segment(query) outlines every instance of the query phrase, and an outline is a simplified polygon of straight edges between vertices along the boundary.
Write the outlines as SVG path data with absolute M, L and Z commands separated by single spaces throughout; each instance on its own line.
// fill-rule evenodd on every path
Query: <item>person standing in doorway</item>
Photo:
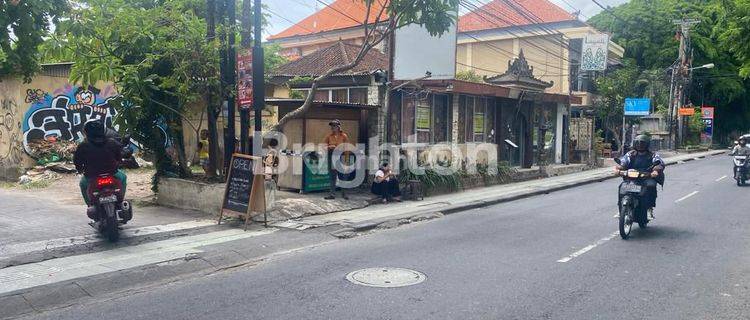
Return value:
M 341 130 L 341 122 L 338 120 L 329 121 L 329 125 L 332 131 L 325 138 L 324 142 L 327 146 L 327 161 L 329 170 L 330 190 L 329 195 L 324 198 L 330 200 L 335 199 L 335 192 L 339 174 L 338 169 L 337 171 L 333 157 L 335 149 L 341 144 L 348 143 L 348 135 Z M 344 188 L 341 189 L 342 194 L 342 198 L 347 199 Z
M 202 131 L 201 129 L 198 145 L 199 162 L 206 175 L 210 175 L 209 164 L 209 142 L 208 138 L 209 134 L 208 130 L 204 129 Z

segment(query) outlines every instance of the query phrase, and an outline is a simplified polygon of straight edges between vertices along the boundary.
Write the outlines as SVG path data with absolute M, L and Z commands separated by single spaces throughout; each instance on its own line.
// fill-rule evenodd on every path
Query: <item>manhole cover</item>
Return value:
M 386 267 L 384 268 L 370 268 L 358 270 L 347 274 L 346 279 L 353 283 L 366 286 L 377 287 L 398 287 L 414 285 L 422 282 L 427 278 L 423 273 L 413 270 L 401 268 L 394 268 Z

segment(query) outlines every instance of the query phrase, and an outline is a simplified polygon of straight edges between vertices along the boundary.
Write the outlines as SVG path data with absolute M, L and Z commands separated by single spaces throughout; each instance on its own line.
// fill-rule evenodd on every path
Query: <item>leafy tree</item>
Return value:
M 462 80 L 472 82 L 482 83 L 484 82 L 483 78 L 479 75 L 472 69 L 468 70 L 457 72 L 455 78 L 458 80 Z
M 422 26 L 432 35 L 441 35 L 457 22 L 456 10 L 459 4 L 459 0 L 391 0 L 386 2 L 373 0 L 356 0 L 364 2 L 366 9 L 365 17 L 361 24 L 363 32 L 363 42 L 358 53 L 350 63 L 332 68 L 323 74 L 314 78 L 311 84 L 311 88 L 302 106 L 288 113 L 280 119 L 274 129 L 280 131 L 286 123 L 306 112 L 311 106 L 320 83 L 332 75 L 349 70 L 357 66 L 369 51 L 389 37 L 398 29 L 405 26 L 415 24 Z M 375 20 L 370 20 L 371 13 L 375 13 Z M 380 19 L 383 14 L 387 15 L 387 19 Z M 384 27 L 377 27 L 383 23 Z
M 693 72 L 693 77 L 687 81 L 688 94 L 686 100 L 698 104 L 703 102 L 717 107 L 717 133 L 725 135 L 748 121 L 739 119 L 749 119 L 747 112 L 739 106 L 746 104 L 747 82 L 737 76 L 740 64 L 733 51 L 732 46 L 739 48 L 747 45 L 747 28 L 742 19 L 747 15 L 726 5 L 724 0 L 703 1 L 697 0 L 633 0 L 612 9 L 610 12 L 603 12 L 593 17 L 588 21 L 597 29 L 611 33 L 612 40 L 625 48 L 625 59 L 633 59 L 635 67 L 652 72 L 651 79 L 661 79 L 660 83 L 649 81 L 662 89 L 656 90 L 659 94 L 652 96 L 657 104 L 657 110 L 662 110 L 669 105 L 668 96 L 669 78 L 664 76 L 676 60 L 678 56 L 679 41 L 676 35 L 678 28 L 671 20 L 686 18 L 699 18 L 702 22 L 691 29 L 692 52 L 692 65 L 697 66 L 708 63 L 714 63 L 716 67 L 712 69 L 700 69 Z M 748 4 L 748 0 L 729 0 L 736 3 L 743 2 Z
M 199 101 L 208 90 L 218 90 L 219 46 L 218 40 L 206 41 L 205 9 L 200 2 L 191 0 L 140 1 L 136 0 L 88 0 L 85 5 L 71 11 L 72 19 L 60 22 L 57 26 L 56 36 L 48 47 L 47 56 L 70 59 L 74 62 L 70 77 L 72 81 L 86 85 L 102 81 L 113 81 L 123 97 L 119 102 L 117 122 L 142 143 L 146 150 L 156 155 L 157 176 L 163 174 L 190 175 L 182 139 L 184 122 L 197 132 L 197 127 L 184 116 L 186 108 L 191 104 Z M 169 142 L 165 148 L 163 135 L 158 131 L 157 124 L 168 127 Z
M 39 67 L 37 50 L 50 29 L 50 24 L 58 22 L 61 15 L 66 13 L 69 8 L 68 2 L 64 0 L 5 0 L 0 2 L 0 41 L 0 75 L 21 75 L 27 83 Z
M 622 140 L 621 134 L 622 126 L 623 109 L 625 98 L 636 97 L 638 80 L 641 76 L 641 71 L 630 62 L 626 61 L 625 67 L 609 72 L 606 76 L 600 77 L 595 80 L 599 95 L 594 101 L 594 107 L 597 116 L 603 129 L 612 134 L 618 146 L 622 144 Z

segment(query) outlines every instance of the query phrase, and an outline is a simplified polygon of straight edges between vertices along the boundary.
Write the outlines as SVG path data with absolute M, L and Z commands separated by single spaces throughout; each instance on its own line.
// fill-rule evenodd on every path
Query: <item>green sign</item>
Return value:
M 328 190 L 330 187 L 330 183 L 328 171 L 327 160 L 323 154 L 323 157 L 318 157 L 316 152 L 308 152 L 303 157 L 303 178 L 304 184 L 302 188 L 304 193 L 305 192 Z
M 475 134 L 480 134 L 484 133 L 484 114 L 482 113 L 474 113 L 473 121 L 474 131 Z
M 419 130 L 429 130 L 430 128 L 430 108 L 428 107 L 421 106 L 417 106 L 416 111 L 416 129 Z

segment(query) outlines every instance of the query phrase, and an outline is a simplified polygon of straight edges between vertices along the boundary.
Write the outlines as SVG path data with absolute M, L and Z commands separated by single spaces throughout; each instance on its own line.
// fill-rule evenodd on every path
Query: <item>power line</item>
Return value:
M 482 14 L 483 13 L 491 16 L 513 27 L 514 23 L 509 21 L 473 4 L 463 1 L 462 4 L 466 8 L 473 12 L 476 12 L 479 17 L 490 23 L 496 23 L 496 21 L 492 21 Z M 534 43 L 530 38 L 529 40 L 526 40 L 530 45 L 552 56 L 558 56 L 565 62 L 572 63 L 560 53 L 551 52 L 545 48 Z M 464 34 L 478 41 L 483 42 L 486 44 L 495 47 L 488 41 L 482 40 L 477 38 L 471 34 L 471 30 L 463 33 Z M 546 63 L 527 58 L 527 60 L 533 61 L 549 67 L 553 67 L 562 70 L 566 69 L 562 67 L 553 66 Z M 509 30 L 505 30 L 511 35 L 520 39 L 525 38 Z M 530 30 L 526 30 L 534 36 L 540 37 L 544 37 L 544 35 L 537 34 Z M 549 39 L 542 39 L 548 41 L 555 43 Z M 508 51 L 498 47 L 498 49 L 508 52 Z M 512 52 L 511 54 L 515 56 Z
M 327 3 L 321 0 L 315 0 L 318 2 L 335 11 L 345 16 L 351 20 L 357 23 L 363 23 L 363 21 L 360 21 L 347 14 L 346 13 L 341 11 Z M 365 17 L 365 19 L 369 19 L 369 17 Z
M 487 5 L 477 0 L 483 6 L 481 7 L 464 0 L 465 8 L 468 4 L 470 10 L 487 15 L 507 24 L 511 27 L 517 27 L 520 29 L 528 32 L 534 36 L 540 37 L 544 40 L 554 44 L 558 44 L 570 50 L 569 44 L 557 39 L 550 39 L 544 36 L 548 35 L 555 36 L 562 35 L 548 32 L 541 34 L 535 32 L 528 28 L 526 28 L 497 15 L 483 8 Z M 567 58 L 558 53 L 551 52 L 547 49 L 529 41 L 529 44 L 548 54 L 555 56 L 560 55 L 563 61 L 570 62 Z M 497 23 L 496 21 L 492 21 L 482 14 L 476 14 L 491 24 Z M 509 30 L 504 30 L 511 35 L 519 39 L 523 37 Z M 534 22 L 534 20 L 527 17 L 528 21 Z M 544 28 L 539 25 L 540 30 Z

